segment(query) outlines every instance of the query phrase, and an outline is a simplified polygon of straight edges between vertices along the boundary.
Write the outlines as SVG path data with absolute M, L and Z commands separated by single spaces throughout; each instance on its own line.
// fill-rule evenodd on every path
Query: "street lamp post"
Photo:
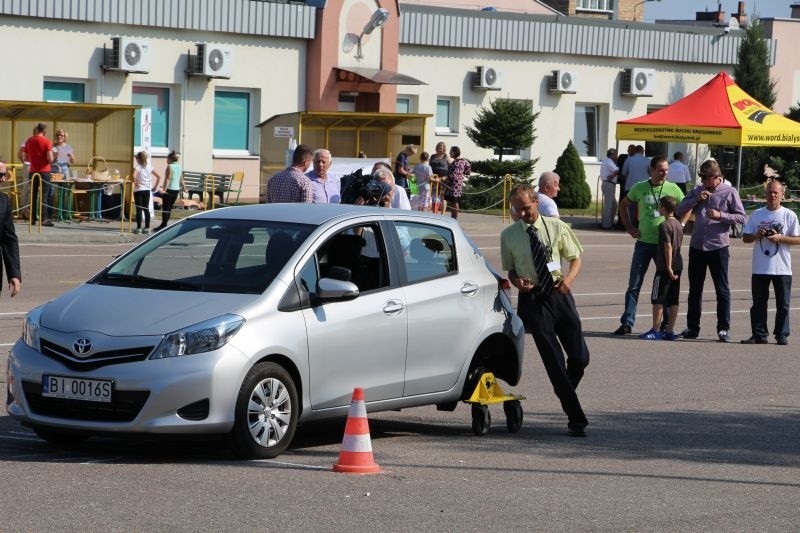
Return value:
M 662 0 L 642 0 L 633 5 L 633 21 L 637 21 L 636 13 L 637 7 L 642 4 L 655 1 L 659 2 Z

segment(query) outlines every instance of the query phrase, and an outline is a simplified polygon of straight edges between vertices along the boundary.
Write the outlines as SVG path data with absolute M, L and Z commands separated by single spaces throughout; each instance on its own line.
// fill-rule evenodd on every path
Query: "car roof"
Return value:
M 429 222 L 435 222 L 440 225 L 459 227 L 451 218 L 417 211 L 341 204 L 277 203 L 279 204 L 262 204 L 221 208 L 197 214 L 192 218 L 232 219 L 247 220 L 258 220 L 308 224 L 320 226 L 337 219 L 344 219 L 367 216 L 385 218 L 393 218 L 397 216 L 419 218 Z

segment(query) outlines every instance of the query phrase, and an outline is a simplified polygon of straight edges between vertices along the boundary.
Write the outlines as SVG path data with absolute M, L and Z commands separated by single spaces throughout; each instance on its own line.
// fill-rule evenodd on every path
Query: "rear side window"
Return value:
M 444 276 L 455 273 L 457 269 L 456 254 L 453 235 L 451 231 L 442 227 L 406 222 L 394 222 L 403 247 L 403 258 L 407 283 L 412 283 Z

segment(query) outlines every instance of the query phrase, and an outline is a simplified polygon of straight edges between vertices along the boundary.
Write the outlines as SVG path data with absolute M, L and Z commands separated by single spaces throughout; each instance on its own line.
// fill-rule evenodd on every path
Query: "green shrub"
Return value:
M 560 176 L 560 191 L 558 196 L 555 200 L 559 207 L 585 209 L 591 204 L 591 191 L 587 182 L 583 163 L 577 150 L 570 139 L 564 151 L 558 159 L 554 171 Z

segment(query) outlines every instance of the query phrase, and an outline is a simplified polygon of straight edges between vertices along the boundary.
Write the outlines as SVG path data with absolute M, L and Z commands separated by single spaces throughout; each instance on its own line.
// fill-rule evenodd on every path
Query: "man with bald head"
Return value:
M 557 205 L 554 199 L 558 196 L 560 179 L 559 175 L 554 172 L 545 172 L 540 175 L 538 186 L 538 200 L 539 206 L 538 213 L 544 216 L 559 218 L 559 214 Z

